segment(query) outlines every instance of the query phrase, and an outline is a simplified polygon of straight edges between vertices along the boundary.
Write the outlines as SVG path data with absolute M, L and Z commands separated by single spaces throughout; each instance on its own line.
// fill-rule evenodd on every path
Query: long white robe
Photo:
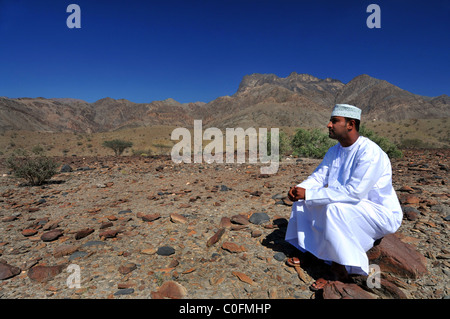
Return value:
M 372 247 L 375 240 L 394 232 L 400 227 L 403 215 L 396 193 L 392 186 L 392 170 L 389 158 L 379 146 L 367 138 L 360 136 L 356 142 L 348 147 L 342 147 L 339 143 L 329 149 L 321 163 L 305 181 L 296 186 L 306 188 L 305 196 L 306 200 L 299 200 L 293 204 L 285 239 L 301 251 L 308 251 L 320 259 L 345 265 L 349 274 L 368 274 L 369 266 L 366 251 Z

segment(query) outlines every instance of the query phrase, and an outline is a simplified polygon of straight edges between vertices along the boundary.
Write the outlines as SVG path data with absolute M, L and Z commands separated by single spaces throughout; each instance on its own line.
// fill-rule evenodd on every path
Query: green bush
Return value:
M 416 138 L 412 139 L 402 139 L 399 145 L 399 147 L 402 149 L 415 148 L 427 148 L 429 145 L 421 140 Z
M 30 185 L 35 186 L 42 185 L 45 181 L 49 179 L 57 173 L 58 164 L 52 160 L 44 156 L 32 157 L 20 157 L 13 155 L 6 160 L 6 164 L 7 168 L 11 170 L 15 177 L 22 178 L 26 180 Z
M 293 155 L 298 156 L 310 157 L 315 158 L 323 158 L 326 153 L 330 147 L 336 144 L 336 141 L 329 138 L 327 134 L 322 132 L 318 129 L 316 129 L 309 131 L 302 129 L 298 129 L 292 139 L 291 144 L 293 151 Z
M 122 154 L 126 148 L 129 148 L 133 146 L 133 143 L 131 142 L 121 140 L 117 139 L 113 139 L 115 140 L 108 141 L 104 141 L 103 144 L 104 147 L 110 148 L 114 151 L 116 156 L 118 156 Z
M 378 135 L 373 131 L 369 129 L 363 125 L 361 125 L 360 129 L 359 134 L 368 138 L 374 142 L 391 158 L 400 158 L 404 155 L 403 154 L 399 148 L 392 142 L 388 139 L 384 137 L 382 137 Z
M 279 146 L 279 156 L 282 156 L 286 154 L 290 151 L 290 144 L 288 136 L 283 131 L 279 131 L 279 142 L 278 140 Z M 267 156 L 271 156 L 271 131 L 267 132 Z

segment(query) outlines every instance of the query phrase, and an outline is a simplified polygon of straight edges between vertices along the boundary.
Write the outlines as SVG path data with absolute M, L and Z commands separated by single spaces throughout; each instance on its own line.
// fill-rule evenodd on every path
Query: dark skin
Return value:
M 351 119 L 347 121 L 344 117 L 337 116 L 332 117 L 327 125 L 329 132 L 329 137 L 338 140 L 342 147 L 347 147 L 352 145 L 359 138 L 359 133 L 356 129 L 355 124 L 355 120 Z M 306 190 L 301 187 L 294 186 L 289 189 L 288 194 L 288 198 L 293 202 L 306 199 L 305 194 Z M 334 279 L 344 281 L 348 279 L 348 274 L 344 266 L 333 262 L 332 265 L 331 270 L 334 275 Z M 321 289 L 325 283 L 319 281 L 311 285 L 315 288 Z

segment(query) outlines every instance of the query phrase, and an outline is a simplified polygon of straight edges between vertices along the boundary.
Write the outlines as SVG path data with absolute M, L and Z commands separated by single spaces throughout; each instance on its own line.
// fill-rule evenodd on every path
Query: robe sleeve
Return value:
M 331 147 L 325 155 L 323 160 L 310 176 L 304 181 L 296 186 L 301 187 L 306 189 L 323 187 L 328 184 L 328 175 L 330 167 L 332 163 L 332 159 L 336 151 L 336 147 Z
M 386 161 L 381 151 L 378 151 L 375 147 L 371 147 L 364 150 L 355 158 L 350 177 L 344 185 L 337 183 L 328 187 L 321 186 L 307 189 L 305 193 L 306 205 L 323 205 L 338 202 L 356 203 L 367 197 L 368 193 L 372 190 L 382 175 L 384 174 L 386 166 Z

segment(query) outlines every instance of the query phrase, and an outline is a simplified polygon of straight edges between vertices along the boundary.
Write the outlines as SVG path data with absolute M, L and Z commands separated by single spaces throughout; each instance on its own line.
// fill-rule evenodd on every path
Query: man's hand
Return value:
M 304 188 L 293 186 L 295 187 L 291 187 L 288 193 L 288 198 L 292 201 L 294 202 L 299 200 L 301 199 L 305 199 L 305 190 Z

